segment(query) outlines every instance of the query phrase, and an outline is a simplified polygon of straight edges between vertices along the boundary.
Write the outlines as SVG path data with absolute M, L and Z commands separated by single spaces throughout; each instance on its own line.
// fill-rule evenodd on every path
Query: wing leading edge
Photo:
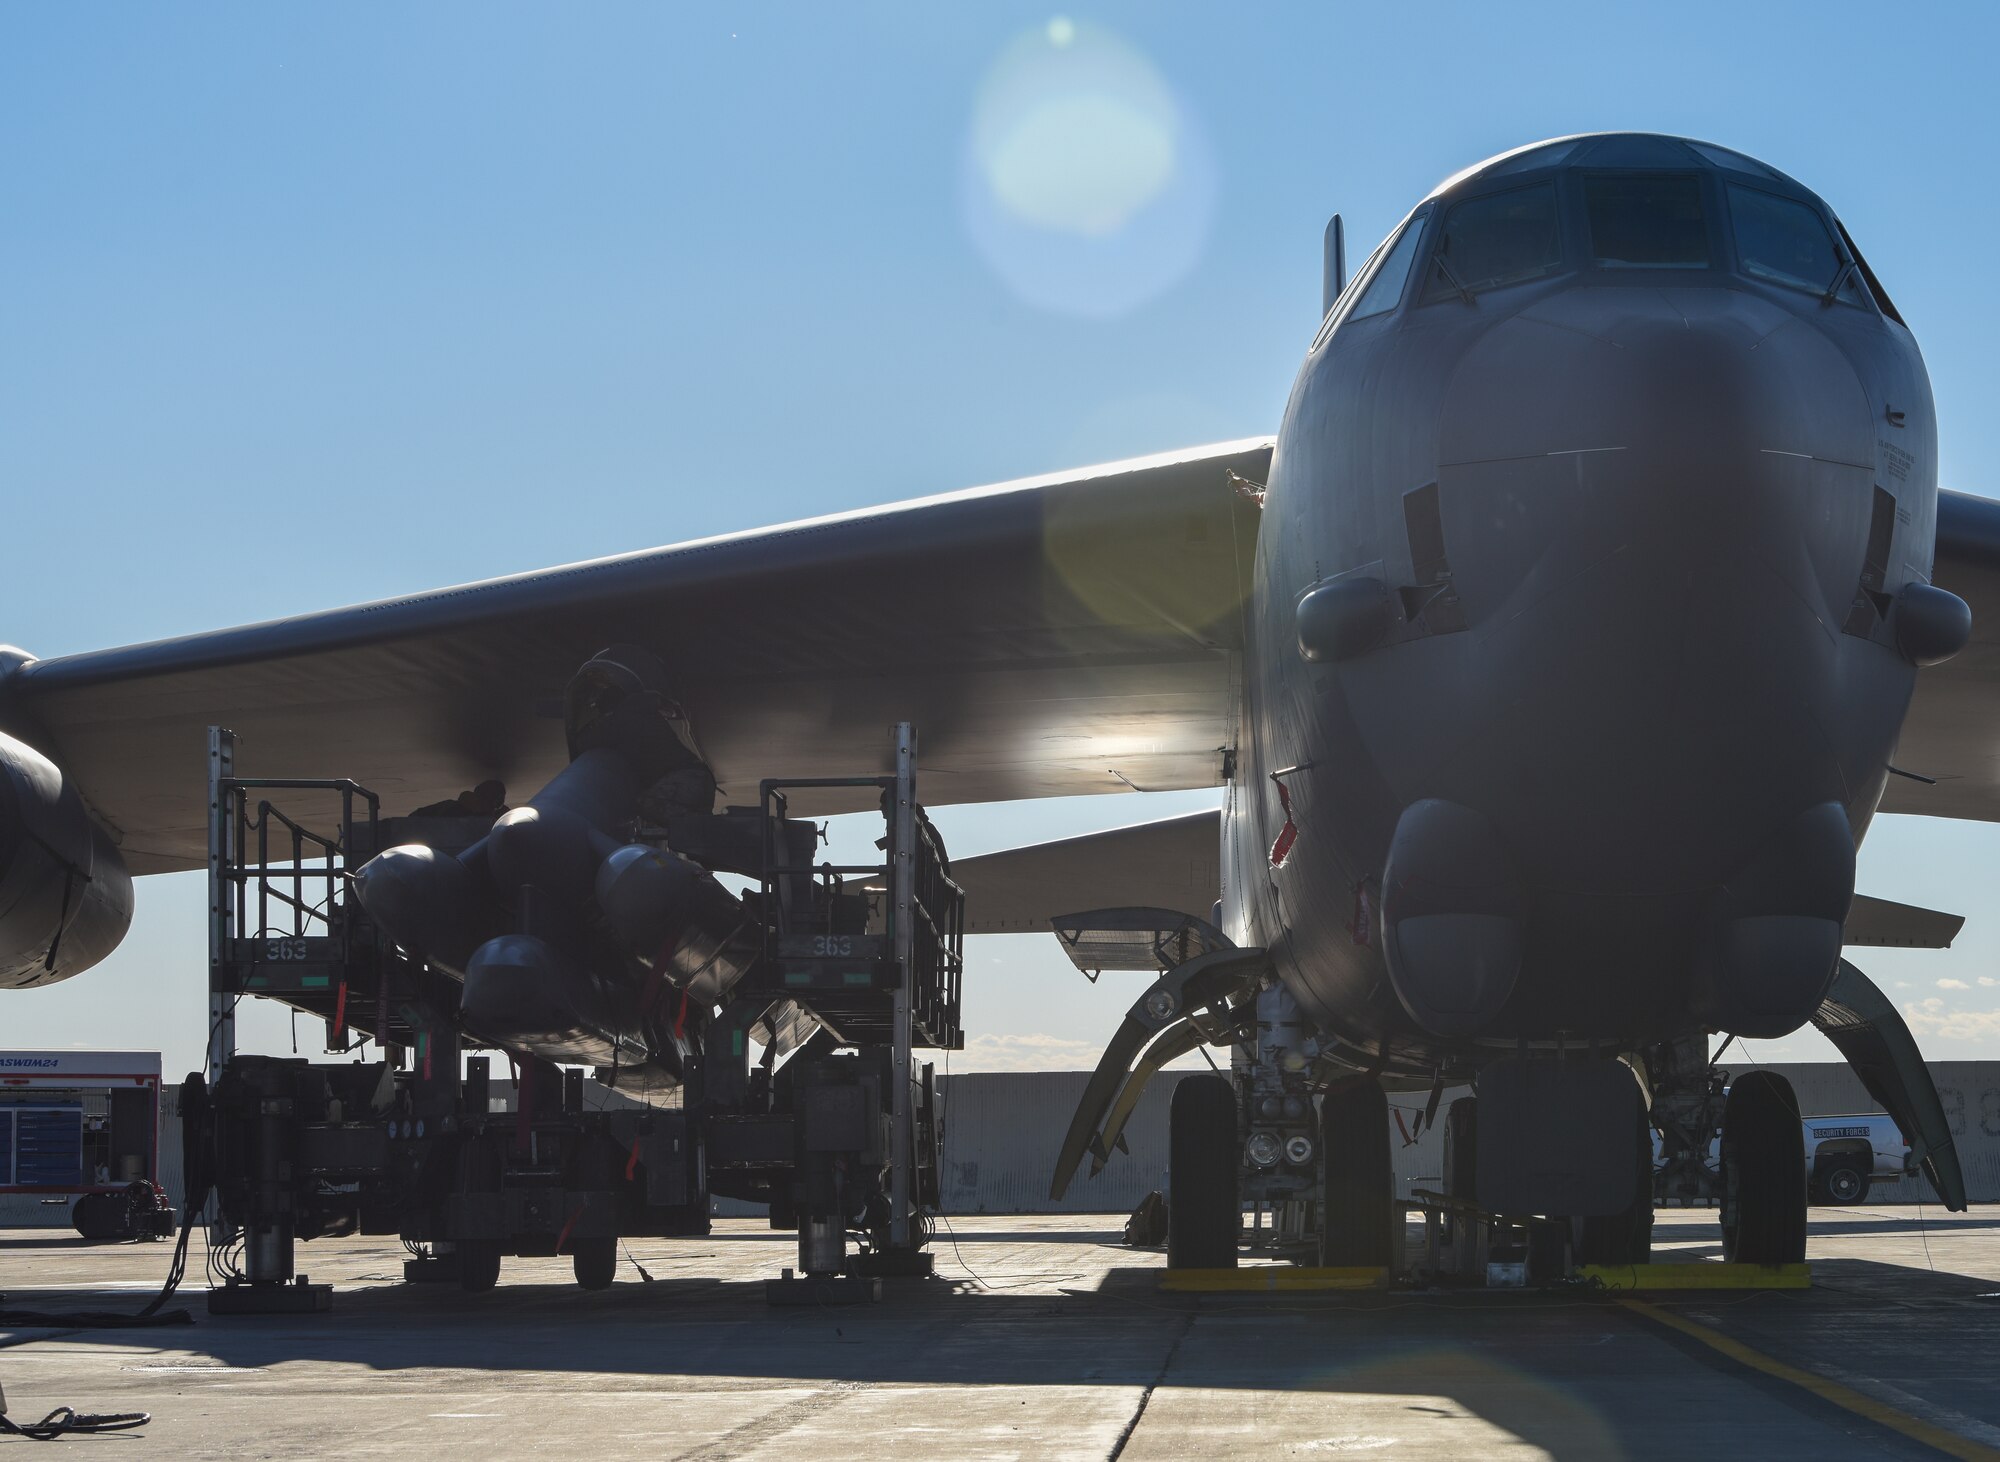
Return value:
M 225 723 L 239 734 L 241 775 L 349 777 L 379 791 L 397 812 L 497 775 L 525 794 L 564 764 L 563 725 L 546 713 L 577 666 L 610 643 L 641 644 L 664 661 L 693 734 L 729 801 L 754 802 L 759 778 L 858 774 L 887 768 L 887 727 L 906 718 L 920 727 L 924 800 L 933 804 L 1215 785 L 1232 718 L 1257 512 L 1230 488 L 1229 473 L 1265 481 L 1272 443 L 1260 438 L 975 490 L 186 638 L 24 664 L 0 681 L 0 723 L 59 762 L 139 874 L 199 866 L 205 854 L 205 727 Z M 809 816 L 860 809 L 845 791 L 793 809 Z

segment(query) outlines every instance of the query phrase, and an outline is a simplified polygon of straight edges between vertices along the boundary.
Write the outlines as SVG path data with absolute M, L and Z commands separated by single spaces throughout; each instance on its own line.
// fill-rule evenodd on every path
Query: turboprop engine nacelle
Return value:
M 117 847 L 88 814 L 77 791 L 54 763 L 24 742 L 0 732 L 0 988 L 27 988 L 64 979 L 96 964 L 118 946 L 130 926 L 133 907 L 131 878 Z

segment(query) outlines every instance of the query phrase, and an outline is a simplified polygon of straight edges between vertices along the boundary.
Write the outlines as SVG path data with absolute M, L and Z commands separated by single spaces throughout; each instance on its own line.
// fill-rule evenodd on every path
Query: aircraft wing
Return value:
M 1856 893 L 1852 899 L 1843 929 L 1843 947 L 1949 948 L 1966 921 L 1962 916 Z
M 1168 910 L 1207 919 L 1220 888 L 1220 812 L 1209 810 L 952 860 L 951 877 L 966 893 L 966 933 L 1049 932 L 1051 919 L 1065 914 L 1132 907 Z M 1948 948 L 1964 925 L 1965 917 L 1856 893 L 1843 930 L 1844 947 Z
M 1939 494 L 1935 584 L 1960 596 L 1972 607 L 1972 642 L 1949 662 L 1919 670 L 1914 696 L 1898 748 L 1895 765 L 1904 770 L 1937 780 L 1934 786 L 1899 776 L 1890 778 L 1881 811 L 2000 822 L 2000 502 L 1949 491 Z
M 1208 920 L 1220 888 L 1220 816 L 1210 810 L 1033 845 L 952 860 L 951 875 L 966 894 L 965 933 L 1049 932 L 1052 916 L 1121 907 L 1163 908 Z
M 351 778 L 383 795 L 385 813 L 402 813 L 494 776 L 523 798 L 566 763 L 560 693 L 581 663 L 611 644 L 637 644 L 664 660 L 690 729 L 730 803 L 755 803 L 759 779 L 887 772 L 893 722 L 918 725 L 920 786 L 929 804 L 1217 785 L 1234 723 L 1238 657 L 1258 514 L 1228 479 L 1266 480 L 1272 443 L 1254 439 L 737 534 L 279 621 L 22 665 L 0 681 L 0 722 L 62 766 L 138 874 L 192 868 L 205 860 L 206 727 L 221 723 L 239 734 L 238 775 Z M 795 814 L 821 815 L 873 806 L 873 793 L 841 789 L 792 799 Z

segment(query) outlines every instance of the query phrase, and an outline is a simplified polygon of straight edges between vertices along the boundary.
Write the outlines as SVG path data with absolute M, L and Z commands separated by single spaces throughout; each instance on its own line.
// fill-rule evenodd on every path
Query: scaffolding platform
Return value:
M 715 1195 L 770 1204 L 772 1227 L 799 1231 L 798 1271 L 770 1288 L 773 1303 L 835 1303 L 876 1298 L 882 1274 L 928 1274 L 928 1216 L 938 1210 L 942 1116 L 932 1070 L 914 1051 L 961 1048 L 964 902 L 939 836 L 916 798 L 916 728 L 897 726 L 891 774 L 762 784 L 758 807 L 689 813 L 656 828 L 639 811 L 598 831 L 615 847 L 698 869 L 681 880 L 733 873 L 755 880 L 728 910 L 737 927 L 692 974 L 583 932 L 566 949 L 635 1013 L 594 1078 L 609 1093 L 590 1100 L 590 1059 L 528 1045 L 503 1052 L 518 1071 L 512 1102 L 495 1104 L 485 1043 L 460 1028 L 464 969 L 398 944 L 354 892 L 372 858 L 412 843 L 492 878 L 476 849 L 497 827 L 490 817 L 383 816 L 378 795 L 351 780 L 240 777 L 231 732 L 210 732 L 209 1080 L 192 1079 L 181 1103 L 188 1150 L 215 1153 L 209 1234 L 229 1276 L 209 1297 L 213 1313 L 312 1313 L 329 1307 L 330 1290 L 294 1279 L 295 1243 L 356 1233 L 399 1235 L 412 1252 L 407 1282 L 491 1289 L 505 1256 L 569 1255 L 586 1289 L 614 1282 L 619 1239 L 707 1234 Z M 786 793 L 800 786 L 874 788 L 884 819 L 883 862 L 855 868 L 811 863 L 820 830 L 787 814 Z M 234 1013 L 244 997 L 271 999 L 323 1022 L 331 1063 L 237 1052 Z M 484 941 L 527 938 L 546 891 L 494 886 Z M 537 925 L 563 940 L 583 919 Z M 734 955 L 726 974 L 707 975 L 726 946 Z

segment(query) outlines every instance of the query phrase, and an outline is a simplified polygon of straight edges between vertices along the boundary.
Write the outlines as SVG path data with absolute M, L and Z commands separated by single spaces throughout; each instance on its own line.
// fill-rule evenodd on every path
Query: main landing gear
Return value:
M 1171 1102 L 1168 1260 L 1171 1268 L 1222 1269 L 1237 1266 L 1246 1203 L 1307 1208 L 1315 1243 L 1293 1250 L 1324 1267 L 1396 1267 L 1400 1206 L 1395 1202 L 1387 1102 L 1381 1083 L 1367 1076 L 1337 1081 L 1319 1097 L 1312 1141 L 1295 1133 L 1276 1160 L 1256 1146 L 1269 1121 L 1269 1092 L 1260 1096 L 1255 1069 L 1184 1077 Z M 1731 1084 L 1722 1118 L 1720 1180 L 1724 1256 L 1729 1262 L 1768 1265 L 1803 1263 L 1806 1245 L 1807 1179 L 1798 1106 L 1790 1084 L 1774 1073 L 1756 1070 Z M 1527 1236 L 1529 1268 L 1545 1278 L 1579 1265 L 1622 1267 L 1649 1264 L 1654 1213 L 1652 1124 L 1644 1104 L 1635 1104 L 1631 1133 L 1631 1184 L 1627 1203 L 1613 1212 L 1569 1218 L 1496 1219 L 1485 1209 L 1508 1200 L 1479 1192 L 1479 1098 L 1455 1100 L 1445 1114 L 1442 1185 L 1452 1225 L 1494 1223 Z
M 1230 1027 L 1242 1034 L 1232 1072 L 1186 1077 L 1175 1090 L 1170 1116 L 1169 1265 L 1174 1268 L 1233 1268 L 1237 1265 L 1246 1203 L 1259 1214 L 1251 1244 L 1327 1267 L 1388 1268 L 1394 1261 L 1396 1226 L 1386 1095 L 1378 1080 L 1364 1075 L 1337 1081 L 1315 1101 L 1315 1070 L 1321 1048 L 1290 994 L 1272 978 L 1240 992 Z
M 1651 1128 L 1644 1106 L 1639 1106 L 1634 1125 L 1634 1178 L 1630 1201 L 1623 1209 L 1604 1215 L 1536 1220 L 1527 1226 L 1528 1260 L 1531 1272 L 1542 1277 L 1567 1272 L 1570 1265 L 1634 1266 L 1649 1263 L 1653 1221 Z M 1443 1192 L 1449 1200 L 1478 1210 L 1481 1200 L 1478 1184 L 1478 1096 L 1455 1099 L 1446 1110 L 1443 1126 Z M 1477 1226 L 1481 1221 L 1456 1208 L 1449 1219 L 1455 1234 L 1460 1225 Z
M 1617 1266 L 1641 1265 L 1650 1262 L 1650 1247 L 1654 1217 L 1651 1125 L 1643 1104 L 1636 1123 L 1635 1185 L 1630 1205 L 1614 1214 L 1571 1219 L 1571 1252 L 1575 1263 Z
M 1234 1082 L 1222 1075 L 1204 1074 L 1185 1077 L 1174 1091 L 1170 1112 L 1169 1268 L 1236 1268 L 1241 1238 L 1246 1165 Z M 1322 1097 L 1318 1115 L 1320 1176 L 1311 1196 L 1317 1209 L 1316 1260 L 1322 1266 L 1386 1268 L 1393 1263 L 1395 1223 L 1387 1099 L 1379 1083 L 1368 1077 L 1340 1083 Z M 1253 1186 L 1266 1177 L 1253 1162 L 1248 1167 Z
M 1399 1215 L 1392 1203 L 1393 1190 L 1387 1098 L 1378 1081 L 1365 1077 L 1335 1084 L 1323 1096 L 1320 1107 L 1322 1185 L 1319 1224 L 1319 1264 L 1328 1267 L 1387 1267 L 1393 1263 L 1394 1226 Z
M 1789 1081 L 1775 1073 L 1759 1070 L 1737 1077 L 1729 1087 L 1721 1136 L 1721 1221 L 1724 1257 L 1731 1262 L 1765 1264 L 1799 1263 L 1805 1258 L 1808 1201 L 1803 1131 L 1796 1098 Z
M 1205 1074 L 1185 1077 L 1174 1090 L 1170 1111 L 1170 1157 L 1168 1261 L 1170 1268 L 1235 1268 L 1241 1224 L 1237 1103 L 1233 1082 L 1221 1075 Z

